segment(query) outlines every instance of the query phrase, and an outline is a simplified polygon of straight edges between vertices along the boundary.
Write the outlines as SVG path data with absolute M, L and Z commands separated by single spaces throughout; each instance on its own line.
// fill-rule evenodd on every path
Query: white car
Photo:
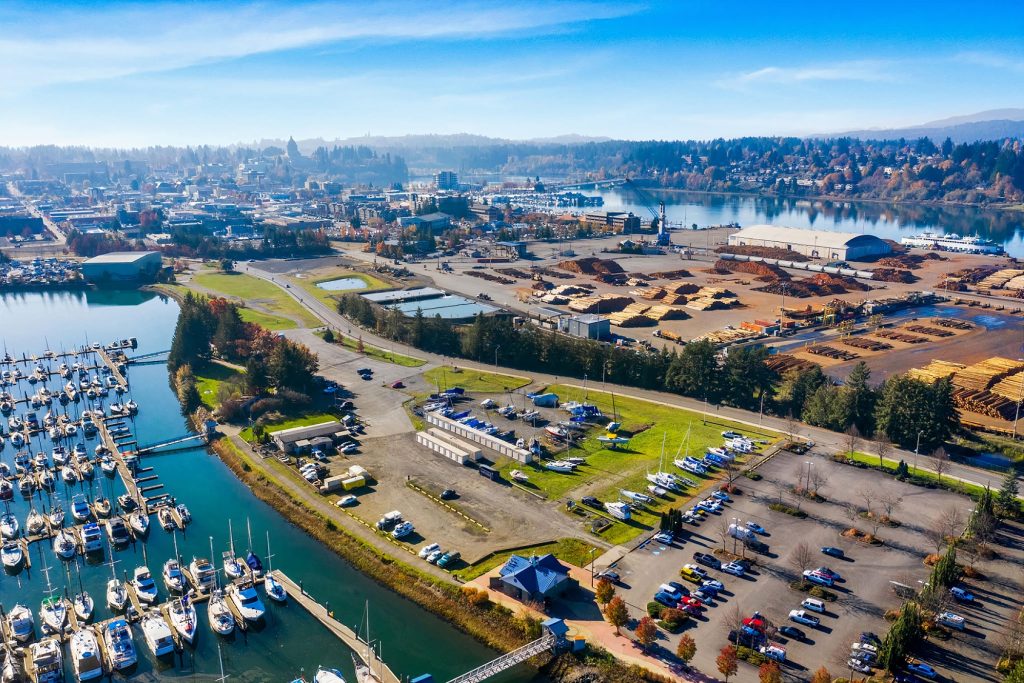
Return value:
M 359 448 L 358 444 L 352 442 L 348 442 L 338 448 L 338 451 L 342 454 L 348 454 L 355 451 Z
M 850 658 L 847 662 L 848 667 L 855 671 L 862 673 L 871 673 L 872 668 L 865 663 L 855 658 Z
M 726 573 L 731 574 L 735 576 L 743 576 L 745 572 L 744 566 L 735 562 L 729 562 L 721 567 L 721 570 Z
M 818 618 L 808 614 L 803 610 L 791 610 L 789 614 L 789 619 L 792 621 L 803 624 L 808 626 L 817 627 L 820 623 Z
M 358 503 L 358 498 L 354 495 L 346 495 L 338 500 L 336 504 L 339 507 L 347 507 L 352 506 Z
M 440 545 L 437 543 L 431 543 L 420 550 L 418 554 L 420 558 L 425 559 L 431 554 L 435 551 L 440 550 Z
M 426 557 L 426 561 L 431 564 L 435 564 L 444 554 L 442 549 L 436 550 Z
M 395 527 L 395 529 L 391 532 L 392 538 L 399 539 L 406 537 L 414 531 L 414 525 L 410 522 L 402 522 Z

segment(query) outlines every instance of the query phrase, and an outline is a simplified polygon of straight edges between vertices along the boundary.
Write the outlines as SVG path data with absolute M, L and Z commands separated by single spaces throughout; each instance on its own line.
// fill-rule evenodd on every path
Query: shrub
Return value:
M 768 505 L 769 509 L 787 514 L 802 519 L 807 517 L 807 514 L 801 510 L 782 503 L 775 502 Z
M 646 610 L 649 616 L 653 618 L 657 619 L 661 617 L 662 612 L 665 608 L 662 604 L 655 601 L 650 601 L 652 602 L 647 603 Z
M 816 598 L 827 601 L 834 601 L 838 598 L 836 594 L 820 586 L 813 586 L 808 592 L 809 595 Z
M 768 661 L 767 657 L 753 649 L 741 645 L 737 647 L 737 656 L 738 658 L 756 666 L 758 666 Z
M 686 623 L 689 619 L 689 615 L 680 610 L 672 608 L 664 608 L 661 612 L 658 624 L 664 630 L 671 633 L 677 633 Z
M 467 586 L 462 588 L 462 592 L 468 603 L 475 607 L 481 608 L 487 606 L 489 602 L 489 593 L 485 590 L 480 590 Z
M 744 476 L 754 481 L 759 481 L 763 478 L 761 474 L 755 471 L 747 471 L 743 472 Z

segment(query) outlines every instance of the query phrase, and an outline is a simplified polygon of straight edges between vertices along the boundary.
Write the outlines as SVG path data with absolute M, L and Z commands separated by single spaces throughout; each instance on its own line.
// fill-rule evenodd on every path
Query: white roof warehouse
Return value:
M 729 246 L 758 246 L 779 248 L 791 250 L 812 258 L 820 258 L 832 260 L 858 260 L 891 253 L 891 248 L 888 243 L 874 235 L 793 228 L 770 225 L 751 225 L 729 236 L 728 241 Z

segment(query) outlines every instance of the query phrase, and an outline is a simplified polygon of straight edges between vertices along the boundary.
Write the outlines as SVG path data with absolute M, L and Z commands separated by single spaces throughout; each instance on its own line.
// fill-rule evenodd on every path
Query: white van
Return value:
M 825 604 L 820 600 L 813 598 L 806 598 L 801 602 L 802 607 L 815 612 L 822 613 L 826 612 Z

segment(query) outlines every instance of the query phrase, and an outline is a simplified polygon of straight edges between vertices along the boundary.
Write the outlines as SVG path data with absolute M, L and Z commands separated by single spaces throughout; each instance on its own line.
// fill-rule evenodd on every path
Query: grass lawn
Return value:
M 339 269 L 312 271 L 311 277 L 298 278 L 293 276 L 289 277 L 290 281 L 332 308 L 336 305 L 339 298 L 346 293 L 357 291 L 364 292 L 390 288 L 391 285 L 371 275 Z M 316 285 L 321 283 L 344 278 L 355 278 L 364 282 L 366 287 L 361 289 L 341 290 L 326 290 Z
M 368 344 L 363 342 L 363 355 L 387 362 L 406 367 L 418 367 L 426 364 L 425 360 L 400 354 Z M 335 340 L 341 339 L 341 344 L 346 347 L 355 350 L 358 348 L 358 340 L 335 332 Z
M 239 311 L 240 318 L 245 322 L 257 324 L 265 328 L 273 331 L 277 331 L 296 328 L 298 326 L 296 322 L 291 319 L 268 314 L 249 308 L 240 308 Z
M 515 554 L 523 556 L 535 555 L 539 556 L 550 553 L 562 560 L 577 567 L 586 567 L 594 559 L 600 556 L 601 552 L 590 553 L 596 547 L 583 540 L 572 538 L 566 538 L 555 542 L 539 544 L 513 551 L 498 553 L 460 571 L 458 576 L 467 581 L 472 580 L 497 567 L 503 565 L 510 555 Z
M 447 367 L 438 367 L 424 373 L 424 377 L 427 382 L 439 387 L 443 390 L 453 387 L 461 387 L 468 392 L 487 393 L 501 393 L 507 390 L 520 388 L 531 383 L 530 377 L 509 375 L 467 369 Z
M 203 405 L 212 410 L 218 406 L 218 390 L 221 383 L 242 373 L 216 363 L 206 363 L 199 368 L 194 369 L 197 390 Z
M 239 299 L 245 304 L 254 303 L 278 316 L 292 319 L 307 327 L 319 327 L 322 323 L 295 300 L 275 285 L 249 275 L 234 273 L 204 273 L 193 276 L 192 281 L 198 286 L 222 295 Z
M 265 425 L 267 431 L 275 431 L 297 427 L 307 426 L 338 419 L 334 414 L 322 412 L 310 412 L 289 419 Z M 245 428 L 240 433 L 241 438 L 248 442 L 252 443 L 254 439 L 251 428 Z
M 633 398 L 615 396 L 615 414 L 622 427 L 620 434 L 634 434 L 629 443 L 613 451 L 595 439 L 604 432 L 594 428 L 573 447 L 569 455 L 587 458 L 573 474 L 563 474 L 532 465 L 525 466 L 510 462 L 501 468 L 503 476 L 510 479 L 509 470 L 517 468 L 529 475 L 527 487 L 543 493 L 550 499 L 583 496 L 578 490 L 587 485 L 587 493 L 605 501 L 619 500 L 621 489 L 647 493 L 646 473 L 658 471 L 664 442 L 664 469 L 698 481 L 700 490 L 715 479 L 714 470 L 705 478 L 679 470 L 671 461 L 687 454 L 700 458 L 709 446 L 719 446 L 724 442 L 720 432 L 732 429 L 756 439 L 776 441 L 780 436 L 767 430 L 763 432 L 710 415 L 706 424 L 702 424 L 703 414 Z M 617 521 L 600 536 L 610 543 L 625 542 L 646 530 L 657 526 L 660 513 L 690 496 L 686 494 L 672 494 L 636 513 L 628 524 Z M 597 405 L 610 420 L 613 414 L 611 394 L 590 390 L 585 401 Z M 561 385 L 547 387 L 563 400 L 584 400 L 583 390 Z
M 951 488 L 975 498 L 979 497 L 983 492 L 984 488 L 978 485 L 953 479 L 945 475 L 941 480 L 936 473 L 921 469 L 915 470 L 912 462 L 907 462 L 911 479 L 915 479 L 922 484 L 932 484 L 946 488 Z M 879 467 L 879 457 L 875 455 L 858 452 L 844 454 L 852 460 L 875 468 Z M 891 475 L 894 472 L 900 461 L 884 458 L 882 462 Z

